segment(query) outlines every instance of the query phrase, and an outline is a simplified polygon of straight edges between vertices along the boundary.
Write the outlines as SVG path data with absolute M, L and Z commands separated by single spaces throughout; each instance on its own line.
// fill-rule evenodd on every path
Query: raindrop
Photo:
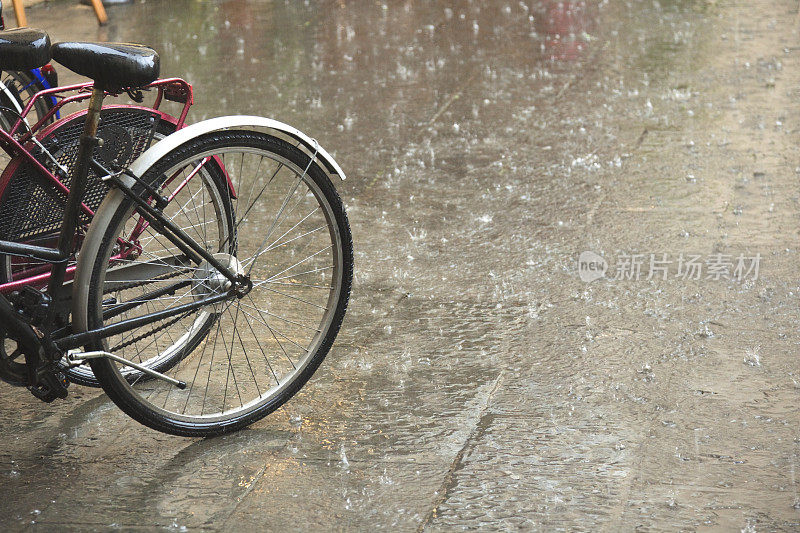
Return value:
M 744 363 L 750 366 L 754 367 L 761 366 L 760 361 L 760 356 L 758 352 L 759 348 L 748 348 L 745 350 Z

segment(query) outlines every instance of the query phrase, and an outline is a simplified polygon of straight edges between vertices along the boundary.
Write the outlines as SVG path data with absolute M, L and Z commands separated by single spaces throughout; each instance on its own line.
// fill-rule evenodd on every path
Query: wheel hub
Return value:
M 199 301 L 216 295 L 228 293 L 232 287 L 232 283 L 226 276 L 207 261 L 203 261 L 199 266 L 193 275 L 192 290 L 195 301 Z M 247 279 L 244 275 L 244 270 L 237 258 L 230 254 L 221 252 L 212 255 L 218 262 L 236 274 L 238 279 Z M 211 304 L 216 312 L 220 311 L 224 302 L 218 302 L 214 304 Z M 239 287 L 233 287 L 238 292 Z

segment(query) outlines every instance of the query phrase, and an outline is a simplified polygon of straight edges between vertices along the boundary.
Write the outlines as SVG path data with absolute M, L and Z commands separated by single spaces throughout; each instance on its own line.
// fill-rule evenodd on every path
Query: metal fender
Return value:
M 186 127 L 172 134 L 155 144 L 134 161 L 129 169 L 137 176 L 141 176 L 157 161 L 171 151 L 199 136 L 211 132 L 232 129 L 239 129 L 264 130 L 279 137 L 287 138 L 296 142 L 309 156 L 322 163 L 321 167 L 331 178 L 335 175 L 344 180 L 345 174 L 330 154 L 319 145 L 316 140 L 310 137 L 293 127 L 278 121 L 264 117 L 241 115 L 219 117 L 205 120 Z

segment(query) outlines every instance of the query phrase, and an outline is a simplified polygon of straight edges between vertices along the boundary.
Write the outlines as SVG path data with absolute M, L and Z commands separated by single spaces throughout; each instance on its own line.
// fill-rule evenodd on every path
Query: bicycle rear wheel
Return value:
M 162 176 L 183 175 L 214 161 L 222 165 L 235 193 L 227 189 L 234 213 L 234 228 L 229 238 L 222 238 L 223 232 L 209 230 L 216 225 L 209 211 L 176 216 L 174 220 L 183 228 L 201 224 L 212 236 L 197 240 L 231 269 L 250 277 L 253 290 L 240 297 L 228 292 L 221 274 L 206 263 L 191 263 L 160 232 L 148 226 L 148 253 L 131 262 L 127 268 L 158 267 L 174 289 L 169 295 L 163 295 L 164 282 L 157 275 L 146 278 L 145 295 L 114 290 L 119 268 L 112 260 L 118 240 L 126 240 L 126 222 L 134 211 L 132 203 L 117 190 L 111 193 L 99 210 L 84 244 L 73 316 L 78 329 L 95 329 L 150 312 L 169 309 L 215 295 L 228 294 L 227 299 L 187 316 L 178 315 L 87 346 L 88 350 L 103 350 L 133 361 L 172 350 L 203 316 L 210 324 L 200 343 L 164 374 L 187 383 L 185 391 L 157 378 L 146 381 L 127 371 L 125 366 L 108 359 L 91 360 L 92 369 L 109 397 L 130 416 L 152 428 L 177 435 L 206 436 L 237 430 L 265 416 L 287 401 L 306 383 L 326 355 L 337 334 L 346 309 L 352 278 L 352 245 L 348 221 L 341 200 L 323 170 L 300 149 L 274 136 L 250 131 L 224 131 L 200 136 L 163 157 L 144 174 L 145 179 L 158 181 Z

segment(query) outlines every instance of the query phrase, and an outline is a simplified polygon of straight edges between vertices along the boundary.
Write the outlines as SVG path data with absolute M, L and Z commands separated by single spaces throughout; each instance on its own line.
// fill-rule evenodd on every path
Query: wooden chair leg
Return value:
M 23 0 L 12 0 L 15 16 L 17 23 L 17 27 L 23 27 L 27 26 L 27 21 L 24 10 Z
M 91 0 L 91 3 L 98 21 L 99 25 L 104 25 L 108 22 L 108 18 L 105 10 L 101 0 Z

